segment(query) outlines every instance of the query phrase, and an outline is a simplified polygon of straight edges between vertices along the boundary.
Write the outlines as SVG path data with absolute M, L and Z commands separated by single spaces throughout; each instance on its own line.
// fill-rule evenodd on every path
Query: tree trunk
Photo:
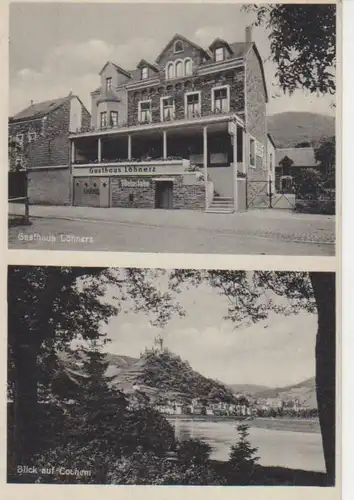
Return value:
M 11 472 L 16 475 L 17 466 L 32 466 L 32 458 L 37 448 L 37 358 L 38 350 L 35 345 L 30 345 L 22 344 L 15 347 L 13 353 L 14 366 L 15 372 L 13 422 L 13 450 L 12 457 Z
M 312 272 L 310 276 L 315 296 L 318 313 L 318 328 L 316 340 L 316 389 L 318 409 L 324 454 L 327 474 L 327 485 L 335 485 L 335 432 L 336 428 L 335 424 L 336 416 L 335 406 L 336 390 L 336 311 L 335 288 L 335 273 L 330 273 Z

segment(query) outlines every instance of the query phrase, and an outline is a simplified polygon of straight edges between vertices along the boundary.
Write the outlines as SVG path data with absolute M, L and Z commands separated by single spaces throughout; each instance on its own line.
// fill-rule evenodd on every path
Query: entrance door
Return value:
M 173 209 L 173 182 L 169 181 L 156 181 L 155 202 L 155 208 L 166 209 Z

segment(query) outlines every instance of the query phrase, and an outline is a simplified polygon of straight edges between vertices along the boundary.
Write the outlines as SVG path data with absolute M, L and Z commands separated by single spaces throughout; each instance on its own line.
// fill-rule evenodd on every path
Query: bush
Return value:
M 186 465 L 193 464 L 198 464 L 198 465 L 207 463 L 209 459 L 211 451 L 211 446 L 201 440 L 197 439 L 190 439 L 185 441 L 178 443 L 177 448 L 177 454 L 179 462 Z
M 165 458 L 159 457 L 151 453 L 137 451 L 130 457 L 124 458 L 115 464 L 113 472 L 109 477 L 109 482 L 113 484 L 152 485 L 220 485 L 225 484 L 224 480 L 217 476 L 211 466 L 207 463 L 198 465 L 196 463 L 184 464 L 177 462 L 171 462 Z
M 249 426 L 242 424 L 237 427 L 240 437 L 238 442 L 235 446 L 231 446 L 229 460 L 229 464 L 233 471 L 236 484 L 252 484 L 252 477 L 256 468 L 259 458 L 255 455 L 259 449 L 255 448 L 252 448 L 249 439 L 248 441 L 249 431 L 248 433 Z

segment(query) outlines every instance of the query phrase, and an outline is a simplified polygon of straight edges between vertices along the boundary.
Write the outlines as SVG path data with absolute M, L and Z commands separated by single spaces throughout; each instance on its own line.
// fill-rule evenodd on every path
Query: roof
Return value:
M 69 100 L 74 96 L 70 94 L 68 96 L 32 104 L 26 108 L 22 110 L 10 118 L 11 121 L 15 121 L 19 120 L 40 118 L 46 115 L 50 112 L 59 107 Z
M 141 67 L 147 66 L 154 70 L 154 71 L 158 72 L 158 69 L 155 64 L 154 66 L 152 63 L 150 63 L 144 59 L 141 59 L 137 66 L 138 69 L 143 68 Z
M 267 136 L 269 140 L 272 144 L 275 149 L 276 149 L 276 146 L 274 140 L 269 132 L 268 134 L 267 132 Z
M 317 167 L 320 163 L 316 161 L 314 148 L 310 147 L 304 148 L 292 148 L 276 149 L 276 166 L 278 166 L 282 160 L 286 157 L 292 161 L 292 167 Z
M 157 64 L 165 51 L 173 41 L 177 40 L 181 40 L 187 43 L 188 43 L 194 47 L 198 50 L 202 52 L 209 58 L 210 56 L 208 52 L 200 46 L 194 42 L 181 35 L 177 33 L 169 40 L 169 41 L 160 53 L 156 59 Z
M 128 77 L 132 77 L 131 76 L 130 72 L 127 71 L 122 68 L 116 64 L 110 61 L 107 61 L 99 73 L 101 75 L 104 70 L 107 66 L 109 64 L 113 65 L 117 70 L 119 72 L 123 74 Z

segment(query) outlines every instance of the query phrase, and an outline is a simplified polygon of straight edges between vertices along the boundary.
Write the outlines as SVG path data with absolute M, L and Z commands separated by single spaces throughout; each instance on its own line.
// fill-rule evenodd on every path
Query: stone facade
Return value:
M 111 207 L 134 208 L 155 208 L 156 178 L 145 176 L 142 178 L 137 178 L 149 183 L 149 187 L 122 187 L 122 181 L 132 181 L 132 177 L 112 177 L 110 181 L 111 195 Z M 200 183 L 191 185 L 185 184 L 183 180 L 183 175 L 170 176 L 173 181 L 173 209 L 203 209 L 205 205 L 204 183 Z
M 137 125 L 139 122 L 138 109 L 139 101 L 151 100 L 152 118 L 152 122 L 161 122 L 161 97 L 173 97 L 175 109 L 175 119 L 181 119 L 185 118 L 185 93 L 196 91 L 201 91 L 201 116 L 212 115 L 212 89 L 219 86 L 230 85 L 230 110 L 242 116 L 244 112 L 244 73 L 242 68 L 226 71 L 201 77 L 187 77 L 173 81 L 162 79 L 159 84 L 142 90 L 128 92 L 128 126 Z

